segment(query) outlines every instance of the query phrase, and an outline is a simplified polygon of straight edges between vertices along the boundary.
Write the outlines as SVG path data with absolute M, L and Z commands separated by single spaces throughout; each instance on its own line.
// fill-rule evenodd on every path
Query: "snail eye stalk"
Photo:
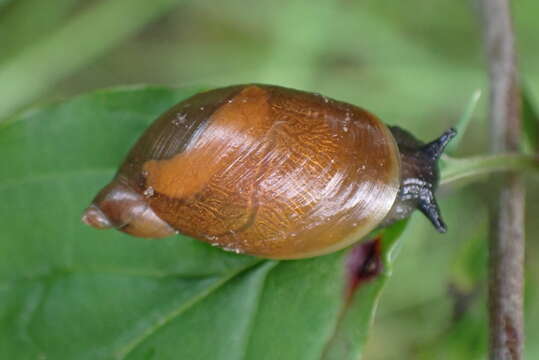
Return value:
M 421 151 L 430 156 L 433 160 L 437 159 L 441 156 L 449 142 L 456 136 L 457 132 L 454 128 L 451 128 L 446 131 L 437 139 L 427 144 L 422 147 Z
M 447 232 L 447 227 L 442 219 L 440 210 L 435 198 L 434 192 L 430 189 L 424 189 L 428 190 L 425 195 L 419 198 L 418 208 L 432 223 L 438 232 L 443 233 Z M 423 146 L 420 151 L 424 153 L 434 161 L 438 160 L 451 140 L 456 136 L 457 132 L 454 128 L 451 128 L 446 131 L 437 139 Z
M 418 209 L 429 219 L 438 232 L 443 233 L 447 232 L 447 227 L 441 216 L 441 212 L 439 208 L 435 198 L 434 199 L 434 194 L 430 193 L 430 197 L 427 199 L 420 198 L 418 205 Z

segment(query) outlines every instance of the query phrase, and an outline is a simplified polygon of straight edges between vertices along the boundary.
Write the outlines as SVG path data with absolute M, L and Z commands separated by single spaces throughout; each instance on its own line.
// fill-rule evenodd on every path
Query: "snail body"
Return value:
M 358 240 L 379 226 L 385 226 L 408 216 L 416 208 L 420 209 L 441 233 L 445 231 L 434 196 L 438 180 L 437 160 L 447 143 L 456 134 L 452 128 L 432 143 L 424 144 L 402 129 L 385 125 L 375 116 L 361 108 L 314 94 L 270 85 L 238 85 L 198 94 L 176 105 L 156 120 L 135 144 L 114 178 L 96 197 L 83 216 L 85 222 L 97 228 L 115 228 L 135 236 L 155 238 L 164 237 L 179 232 L 226 249 L 258 256 L 281 259 L 311 257 L 338 250 Z

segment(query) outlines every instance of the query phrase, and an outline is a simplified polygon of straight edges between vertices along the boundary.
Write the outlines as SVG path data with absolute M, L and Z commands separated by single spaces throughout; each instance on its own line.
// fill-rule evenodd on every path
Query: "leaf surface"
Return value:
M 151 121 L 173 104 L 195 93 L 197 89 L 174 90 L 150 87 L 140 87 L 96 92 L 27 112 L 0 126 L 0 151 L 3 156 L 0 174 L 0 346 L 0 358 L 21 359 L 49 358 L 54 359 L 314 359 L 344 358 L 356 359 L 362 350 L 385 275 L 362 284 L 353 301 L 354 310 L 342 315 L 347 283 L 347 250 L 308 260 L 276 262 L 228 253 L 186 237 L 178 236 L 156 241 L 133 238 L 116 231 L 98 231 L 81 224 L 81 213 L 99 189 L 109 181 L 130 147 Z M 383 247 L 383 257 L 389 270 L 389 252 L 393 245 Z M 335 349 L 343 338 L 347 348 Z

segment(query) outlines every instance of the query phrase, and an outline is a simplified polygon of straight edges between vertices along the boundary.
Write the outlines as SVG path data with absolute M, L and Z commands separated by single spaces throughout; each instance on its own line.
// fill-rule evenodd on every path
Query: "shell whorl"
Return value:
M 179 232 L 230 250 L 272 258 L 296 258 L 314 256 L 337 250 L 358 240 L 376 227 L 387 215 L 396 199 L 400 183 L 400 161 L 397 144 L 389 129 L 376 117 L 363 109 L 314 94 L 280 87 L 263 85 L 242 85 L 202 93 L 183 101 L 159 118 L 138 141 L 115 177 L 129 180 L 130 187 L 143 196 L 157 216 Z

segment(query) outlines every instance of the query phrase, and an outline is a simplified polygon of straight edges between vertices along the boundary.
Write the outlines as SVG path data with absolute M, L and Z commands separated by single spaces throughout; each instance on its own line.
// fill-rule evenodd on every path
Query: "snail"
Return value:
M 316 94 L 275 86 L 251 84 L 226 87 L 197 94 L 177 104 L 157 119 L 146 131 L 131 150 L 112 181 L 100 191 L 83 215 L 84 222 L 98 229 L 114 228 L 138 237 L 159 238 L 181 233 L 229 250 L 267 258 L 284 259 L 313 257 L 341 249 L 359 240 L 376 228 L 387 226 L 410 215 L 417 208 L 425 215 L 439 232 L 447 231 L 434 196 L 439 177 L 437 160 L 456 131 L 451 128 L 432 142 L 425 144 L 401 128 L 388 126 L 364 109 Z

